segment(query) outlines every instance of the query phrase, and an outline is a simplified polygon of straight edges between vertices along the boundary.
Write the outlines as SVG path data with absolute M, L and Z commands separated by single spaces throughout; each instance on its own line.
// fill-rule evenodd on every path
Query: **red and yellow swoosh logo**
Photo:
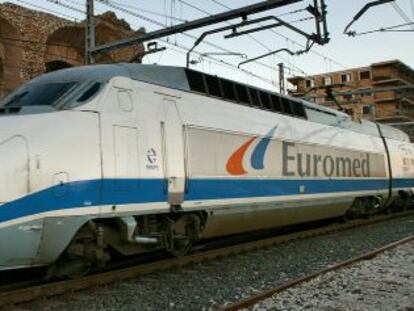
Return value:
M 246 153 L 249 148 L 253 143 L 259 136 L 254 136 L 241 145 L 230 157 L 227 162 L 226 167 L 227 172 L 232 175 L 243 175 L 248 174 L 243 165 L 243 160 Z M 269 144 L 273 136 L 277 129 L 277 126 L 275 126 L 263 137 L 257 145 L 252 153 L 251 160 L 251 165 L 254 169 L 259 170 L 264 169 L 264 157 Z

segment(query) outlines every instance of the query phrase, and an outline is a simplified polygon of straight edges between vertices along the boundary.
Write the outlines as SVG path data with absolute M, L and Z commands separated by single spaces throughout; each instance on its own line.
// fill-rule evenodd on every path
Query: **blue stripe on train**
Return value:
M 354 179 L 346 180 L 295 180 L 248 180 L 244 179 L 234 180 L 216 179 L 212 180 L 199 180 L 195 179 L 189 181 L 189 186 L 190 192 L 184 197 L 188 200 L 199 200 L 222 199 L 237 198 L 260 197 L 284 195 L 295 195 L 300 194 L 299 187 L 304 185 L 305 189 L 305 194 L 313 194 L 339 192 L 361 191 L 370 190 L 380 190 L 388 188 L 388 180 L 358 180 Z
M 72 182 L 61 186 L 56 186 L 31 194 L 27 196 L 0 206 L 0 222 L 2 222 L 44 212 L 80 207 L 96 206 L 101 204 L 106 205 L 117 205 L 138 203 L 165 202 L 167 199 L 165 179 L 106 179 L 102 180 L 92 180 Z M 383 190 L 389 188 L 387 179 L 365 180 L 352 179 L 340 180 L 268 180 L 246 179 L 191 179 L 189 183 L 189 191 L 185 196 L 185 200 L 204 200 L 257 197 L 299 194 L 299 189 L 301 185 L 305 186 L 305 193 L 310 194 L 374 190 Z M 393 181 L 395 188 L 414 187 L 414 179 L 397 179 Z M 104 195 L 101 197 L 101 189 Z
M 106 205 L 117 205 L 135 203 L 146 203 L 166 201 L 167 196 L 164 190 L 165 181 L 161 179 L 107 179 L 103 180 L 91 180 L 71 182 L 62 186 L 58 185 L 29 195 L 19 199 L 0 206 L 0 222 L 6 221 L 39 213 L 44 212 L 80 207 L 96 206 L 101 204 Z M 101 188 L 104 189 L 104 194 L 101 199 Z

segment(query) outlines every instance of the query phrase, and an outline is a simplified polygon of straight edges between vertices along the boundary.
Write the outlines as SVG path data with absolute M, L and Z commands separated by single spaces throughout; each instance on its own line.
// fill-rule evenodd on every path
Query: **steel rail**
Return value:
M 180 258 L 176 258 L 166 259 L 147 264 L 110 271 L 88 276 L 79 279 L 59 281 L 2 292 L 0 292 L 0 307 L 17 304 L 34 300 L 43 297 L 48 297 L 66 293 L 70 291 L 76 291 L 120 281 L 131 279 L 144 275 L 159 271 L 186 266 L 190 264 L 200 263 L 247 252 L 279 245 L 288 242 L 347 230 L 407 216 L 414 215 L 414 209 L 396 214 L 375 216 L 369 219 L 360 219 L 340 224 L 333 224 L 319 228 L 302 231 L 241 244 L 197 253 Z
M 351 265 L 359 262 L 363 260 L 367 260 L 372 259 L 378 255 L 386 251 L 408 242 L 414 241 L 414 235 L 410 236 L 402 239 L 375 250 L 359 256 L 350 259 L 328 267 L 311 274 L 291 280 L 281 285 L 245 299 L 223 307 L 220 311 L 232 311 L 244 309 L 250 307 L 255 304 L 285 290 L 300 284 L 311 280 L 323 274 L 343 268 L 347 267 Z

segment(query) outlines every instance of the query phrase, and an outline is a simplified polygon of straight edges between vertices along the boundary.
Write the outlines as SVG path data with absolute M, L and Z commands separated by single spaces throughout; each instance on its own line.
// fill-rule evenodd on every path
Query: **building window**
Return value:
M 346 74 L 342 74 L 341 77 L 341 82 L 344 83 L 350 82 L 352 77 L 351 78 L 351 73 L 344 73 Z
M 372 97 L 373 95 L 372 90 L 371 88 L 368 88 L 364 89 L 360 89 L 361 92 L 362 90 L 361 97 Z
M 315 86 L 315 81 L 312 79 L 307 79 L 306 82 L 306 88 L 314 88 Z
M 324 86 L 332 85 L 332 78 L 329 76 L 325 77 L 323 77 L 322 81 Z
M 362 71 L 359 73 L 360 79 L 360 80 L 364 80 L 369 79 L 371 78 L 371 74 L 370 71 Z
M 372 114 L 373 112 L 373 106 L 371 105 L 366 105 L 362 107 L 362 113 L 365 115 Z

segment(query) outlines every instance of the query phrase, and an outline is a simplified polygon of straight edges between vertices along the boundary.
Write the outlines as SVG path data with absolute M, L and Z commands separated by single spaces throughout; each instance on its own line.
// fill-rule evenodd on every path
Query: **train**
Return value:
M 76 276 L 105 265 L 115 256 L 127 256 L 162 250 L 181 257 L 203 240 L 331 218 L 356 217 L 387 211 L 393 206 L 404 206 L 412 198 L 414 183 L 414 149 L 406 133 L 392 127 L 364 120 L 355 120 L 348 114 L 307 101 L 182 67 L 135 64 L 111 64 L 70 68 L 42 75 L 26 83 L 0 101 L 0 271 L 46 266 L 52 276 Z

